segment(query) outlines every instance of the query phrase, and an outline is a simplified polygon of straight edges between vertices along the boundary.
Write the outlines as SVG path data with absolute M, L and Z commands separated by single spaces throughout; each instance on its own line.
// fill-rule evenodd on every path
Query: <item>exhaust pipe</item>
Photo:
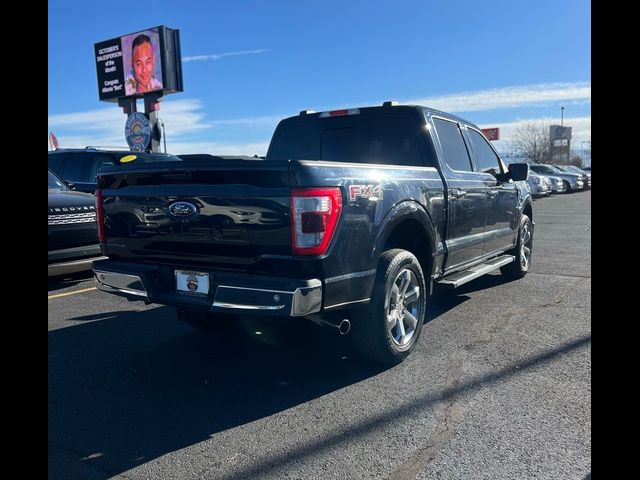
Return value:
M 338 326 L 339 334 L 344 335 L 348 334 L 351 328 L 351 324 L 349 320 L 347 319 L 343 319 Z
M 315 323 L 319 325 L 324 326 L 332 327 L 338 330 L 340 335 L 345 335 L 349 333 L 351 328 L 350 320 L 346 319 L 342 319 L 334 321 L 328 320 L 315 315 L 311 315 L 306 317 L 306 318 Z

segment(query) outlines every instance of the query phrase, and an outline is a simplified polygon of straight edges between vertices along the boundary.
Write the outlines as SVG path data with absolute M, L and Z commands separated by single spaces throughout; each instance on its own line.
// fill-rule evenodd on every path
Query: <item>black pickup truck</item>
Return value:
M 175 307 L 179 318 L 202 328 L 217 328 L 232 321 L 236 315 L 299 316 L 323 325 L 332 325 L 345 334 L 351 328 L 355 346 L 366 358 L 385 363 L 398 363 L 409 354 L 419 337 L 434 282 L 456 287 L 499 267 L 504 275 L 521 278 L 530 267 L 534 221 L 525 164 L 511 164 L 508 169 L 476 126 L 453 115 L 420 106 L 400 106 L 390 101 L 381 106 L 317 112 L 305 111 L 279 122 L 265 158 L 203 158 L 157 163 L 130 162 L 101 169 L 96 196 L 100 243 L 107 260 L 93 262 L 98 289 L 136 299 Z

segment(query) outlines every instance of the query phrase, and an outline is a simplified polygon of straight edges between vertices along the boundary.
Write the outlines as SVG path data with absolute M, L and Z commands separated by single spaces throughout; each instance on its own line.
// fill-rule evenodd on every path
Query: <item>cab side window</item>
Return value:
M 485 138 L 478 132 L 468 127 L 467 131 L 471 144 L 472 149 L 475 155 L 476 165 L 478 172 L 487 173 L 496 176 L 501 173 L 498 157 Z

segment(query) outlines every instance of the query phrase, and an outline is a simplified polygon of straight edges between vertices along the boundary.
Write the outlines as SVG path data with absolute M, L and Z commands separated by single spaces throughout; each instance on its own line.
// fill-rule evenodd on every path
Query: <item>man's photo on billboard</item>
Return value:
M 157 29 L 151 29 L 146 31 L 129 35 L 122 37 L 123 60 L 125 71 L 125 92 L 126 96 L 162 90 L 161 61 L 159 39 Z

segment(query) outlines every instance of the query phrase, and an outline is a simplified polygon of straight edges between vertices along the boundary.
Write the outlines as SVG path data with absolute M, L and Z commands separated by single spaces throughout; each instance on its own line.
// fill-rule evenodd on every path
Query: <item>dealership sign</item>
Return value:
M 145 93 L 158 92 L 165 94 L 183 91 L 179 35 L 178 30 L 160 26 L 94 44 L 94 49 L 98 84 L 99 100 L 104 101 L 115 101 L 123 97 L 142 97 Z
M 125 138 L 131 150 L 136 151 L 145 151 L 149 144 L 151 137 L 151 127 L 146 115 L 140 112 L 135 112 L 128 116 L 125 128 Z
M 486 128 L 481 130 L 487 139 L 491 141 L 495 141 L 499 140 L 499 128 Z

